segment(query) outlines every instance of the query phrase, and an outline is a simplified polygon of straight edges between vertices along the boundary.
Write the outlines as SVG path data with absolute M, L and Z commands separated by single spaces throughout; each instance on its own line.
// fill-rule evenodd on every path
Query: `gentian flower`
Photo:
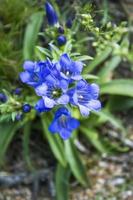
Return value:
M 81 80 L 77 83 L 76 88 L 70 89 L 70 91 L 68 92 L 71 98 L 70 99 L 70 103 L 76 106 L 78 106 L 82 115 L 85 116 L 89 115 L 89 112 L 93 110 L 95 111 L 99 111 L 101 108 L 101 104 L 99 100 L 98 99 L 99 93 L 99 89 L 98 85 L 93 83 L 94 84 L 88 84 L 85 80 Z
M 56 105 L 58 104 L 62 104 L 64 105 L 68 103 L 69 101 L 69 97 L 66 93 L 67 89 L 67 84 L 65 80 L 61 80 L 55 79 L 52 77 L 50 77 L 54 79 L 52 81 L 50 80 L 43 83 L 37 87 L 35 89 L 37 95 L 42 97 L 44 101 L 45 108 L 52 108 Z
M 41 61 L 37 62 L 25 61 L 23 67 L 25 71 L 20 73 L 20 78 L 22 82 L 27 84 L 33 87 L 35 87 L 39 85 L 43 82 L 46 77 L 46 76 L 50 74 L 50 70 L 52 69 L 53 65 L 49 60 L 45 61 Z
M 54 9 L 52 5 L 48 2 L 46 2 L 45 5 L 46 14 L 49 25 L 56 25 L 58 22 L 58 17 L 55 10 Z
M 31 110 L 31 106 L 28 104 L 24 104 L 22 107 L 23 112 L 26 113 L 30 112 Z
M 7 101 L 7 97 L 4 93 L 0 93 L 0 101 L 1 103 L 5 103 Z
M 56 67 L 59 72 L 60 70 L 60 73 L 62 77 L 63 78 L 67 80 L 81 80 L 82 78 L 82 76 L 80 75 L 82 71 L 83 67 L 83 63 L 78 61 L 75 61 L 71 60 L 69 56 L 67 55 L 69 54 L 64 53 L 66 54 L 62 54 L 58 63 L 56 63 Z
M 61 46 L 65 45 L 67 40 L 65 36 L 63 35 L 61 35 L 57 37 L 57 41 L 59 46 Z
M 63 140 L 64 138 L 64 140 L 69 138 L 71 134 L 74 129 L 78 128 L 79 124 L 79 121 L 76 119 L 72 117 L 71 116 L 71 115 L 67 108 L 63 107 L 61 108 L 60 108 L 56 111 L 54 119 L 49 127 L 49 131 L 51 131 L 53 133 L 59 133 L 59 135 L 60 135 Z

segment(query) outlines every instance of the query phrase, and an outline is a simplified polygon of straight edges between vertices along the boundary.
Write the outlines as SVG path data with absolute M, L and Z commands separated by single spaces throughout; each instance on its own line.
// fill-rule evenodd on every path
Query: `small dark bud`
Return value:
M 67 41 L 65 36 L 63 35 L 57 37 L 57 41 L 59 46 L 63 46 L 66 42 Z
M 24 104 L 22 107 L 23 112 L 26 113 L 30 112 L 31 110 L 31 106 L 28 104 Z

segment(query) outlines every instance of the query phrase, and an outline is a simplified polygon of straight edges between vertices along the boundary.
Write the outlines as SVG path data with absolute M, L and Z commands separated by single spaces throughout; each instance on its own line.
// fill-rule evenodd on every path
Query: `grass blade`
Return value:
M 35 13 L 30 17 L 29 22 L 27 26 L 26 31 L 24 37 L 23 55 L 23 56 L 25 60 L 29 59 L 33 59 L 34 54 L 34 50 L 36 43 L 39 31 L 42 23 L 43 17 L 43 12 L 37 12 Z
M 127 96 L 132 97 L 133 97 L 133 80 L 129 79 L 115 79 L 117 80 L 113 80 L 107 83 L 101 84 L 101 89 L 100 93 L 103 94 L 119 95 Z
M 59 136 L 60 135 L 50 133 L 48 130 L 48 120 L 45 119 L 47 118 L 43 119 L 43 117 L 41 118 L 43 129 L 43 134 L 47 139 L 52 151 L 56 158 L 61 164 L 61 165 L 65 167 L 66 165 L 66 159 L 64 151 L 64 148 L 61 140 Z
M 56 175 L 56 200 L 68 200 L 68 196 L 69 184 L 70 170 L 67 166 L 65 169 L 62 165 L 58 164 L 57 166 Z
M 70 140 L 71 139 L 67 140 L 63 143 L 65 143 L 65 148 L 67 160 L 70 166 L 71 170 L 72 171 L 74 175 L 80 183 L 84 186 L 86 186 L 88 183 L 86 172 L 84 165 L 83 165 L 78 153 L 74 145 Z
M 105 61 L 111 53 L 112 52 L 112 48 L 110 47 L 108 47 L 102 52 L 103 53 L 95 57 L 88 67 L 85 67 L 84 70 L 84 74 L 86 74 L 90 72 L 95 69 L 98 65 Z

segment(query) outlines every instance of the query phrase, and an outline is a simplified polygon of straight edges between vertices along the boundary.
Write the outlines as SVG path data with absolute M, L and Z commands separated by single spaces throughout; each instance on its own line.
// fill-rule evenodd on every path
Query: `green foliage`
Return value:
M 56 178 L 55 182 L 56 186 L 55 184 L 56 188 L 56 199 L 59 200 L 68 200 L 69 185 L 70 171 L 69 167 L 65 167 L 65 169 L 62 165 L 58 164 L 57 166 L 56 173 Z
M 44 14 L 43 12 L 39 12 L 35 13 L 30 17 L 29 22 L 26 29 L 24 39 L 23 45 L 24 43 L 23 50 L 23 58 L 26 60 L 30 59 L 34 59 L 34 50 L 36 43 L 38 35 L 42 22 Z

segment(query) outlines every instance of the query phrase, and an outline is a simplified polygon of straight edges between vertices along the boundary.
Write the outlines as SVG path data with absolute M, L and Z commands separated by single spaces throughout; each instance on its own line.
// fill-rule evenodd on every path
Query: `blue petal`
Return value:
M 65 92 L 68 88 L 68 81 L 64 80 L 61 80 L 60 83 L 60 88 Z
M 80 75 L 73 75 L 70 77 L 74 80 L 77 80 L 78 81 L 82 79 L 82 76 Z
M 99 100 L 93 100 L 89 101 L 89 103 L 87 105 L 87 107 L 91 110 L 99 111 L 101 108 L 101 104 Z
M 38 96 L 45 96 L 47 91 L 48 87 L 44 82 L 43 84 L 35 88 L 35 91 Z
M 92 85 L 91 83 L 91 92 L 94 99 L 97 99 L 99 95 L 99 86 L 97 84 L 93 83 Z
M 62 68 L 66 69 L 71 65 L 71 61 L 68 55 L 65 53 L 66 54 L 62 54 L 61 58 L 60 56 L 60 61 L 59 62 Z
M 83 80 L 78 81 L 77 86 L 78 91 L 79 90 L 85 87 L 87 83 L 86 81 L 82 79 Z
M 63 104 L 64 105 L 68 103 L 69 101 L 69 96 L 65 94 L 61 96 L 57 101 L 58 104 Z
M 75 73 L 81 73 L 83 68 L 83 63 L 78 61 L 73 62 L 75 61 L 72 62 L 73 70 Z
M 59 132 L 60 129 L 58 125 L 58 121 L 56 120 L 52 120 L 54 121 L 50 124 L 49 129 L 50 132 L 55 133 Z
M 67 129 L 62 129 L 62 131 L 61 129 L 59 133 L 61 137 L 61 138 L 65 140 L 69 138 L 71 134 L 71 131 L 65 130 Z
M 21 72 L 20 74 L 20 78 L 23 83 L 26 83 L 30 81 L 31 77 L 31 76 L 29 72 Z
M 60 117 L 60 116 L 64 114 L 64 115 L 69 116 L 70 116 L 70 113 L 67 108 L 63 107 L 60 108 L 56 111 L 55 116 L 56 119 Z
M 55 104 L 55 101 L 54 100 L 47 97 L 43 97 L 45 106 L 48 108 L 53 108 Z
M 79 105 L 79 107 L 80 111 L 83 116 L 88 116 L 89 115 L 89 111 L 88 107 L 81 105 Z
M 67 121 L 68 125 L 68 129 L 71 130 L 73 130 L 78 128 L 80 124 L 78 120 L 74 118 L 70 117 L 69 117 Z
M 50 109 L 45 107 L 44 102 L 44 101 L 45 100 L 41 99 L 36 103 L 35 107 L 35 111 L 36 110 L 39 112 L 46 112 L 50 110 Z
M 23 65 L 23 67 L 26 71 L 33 72 L 34 70 L 35 65 L 34 62 L 30 61 L 25 61 Z

